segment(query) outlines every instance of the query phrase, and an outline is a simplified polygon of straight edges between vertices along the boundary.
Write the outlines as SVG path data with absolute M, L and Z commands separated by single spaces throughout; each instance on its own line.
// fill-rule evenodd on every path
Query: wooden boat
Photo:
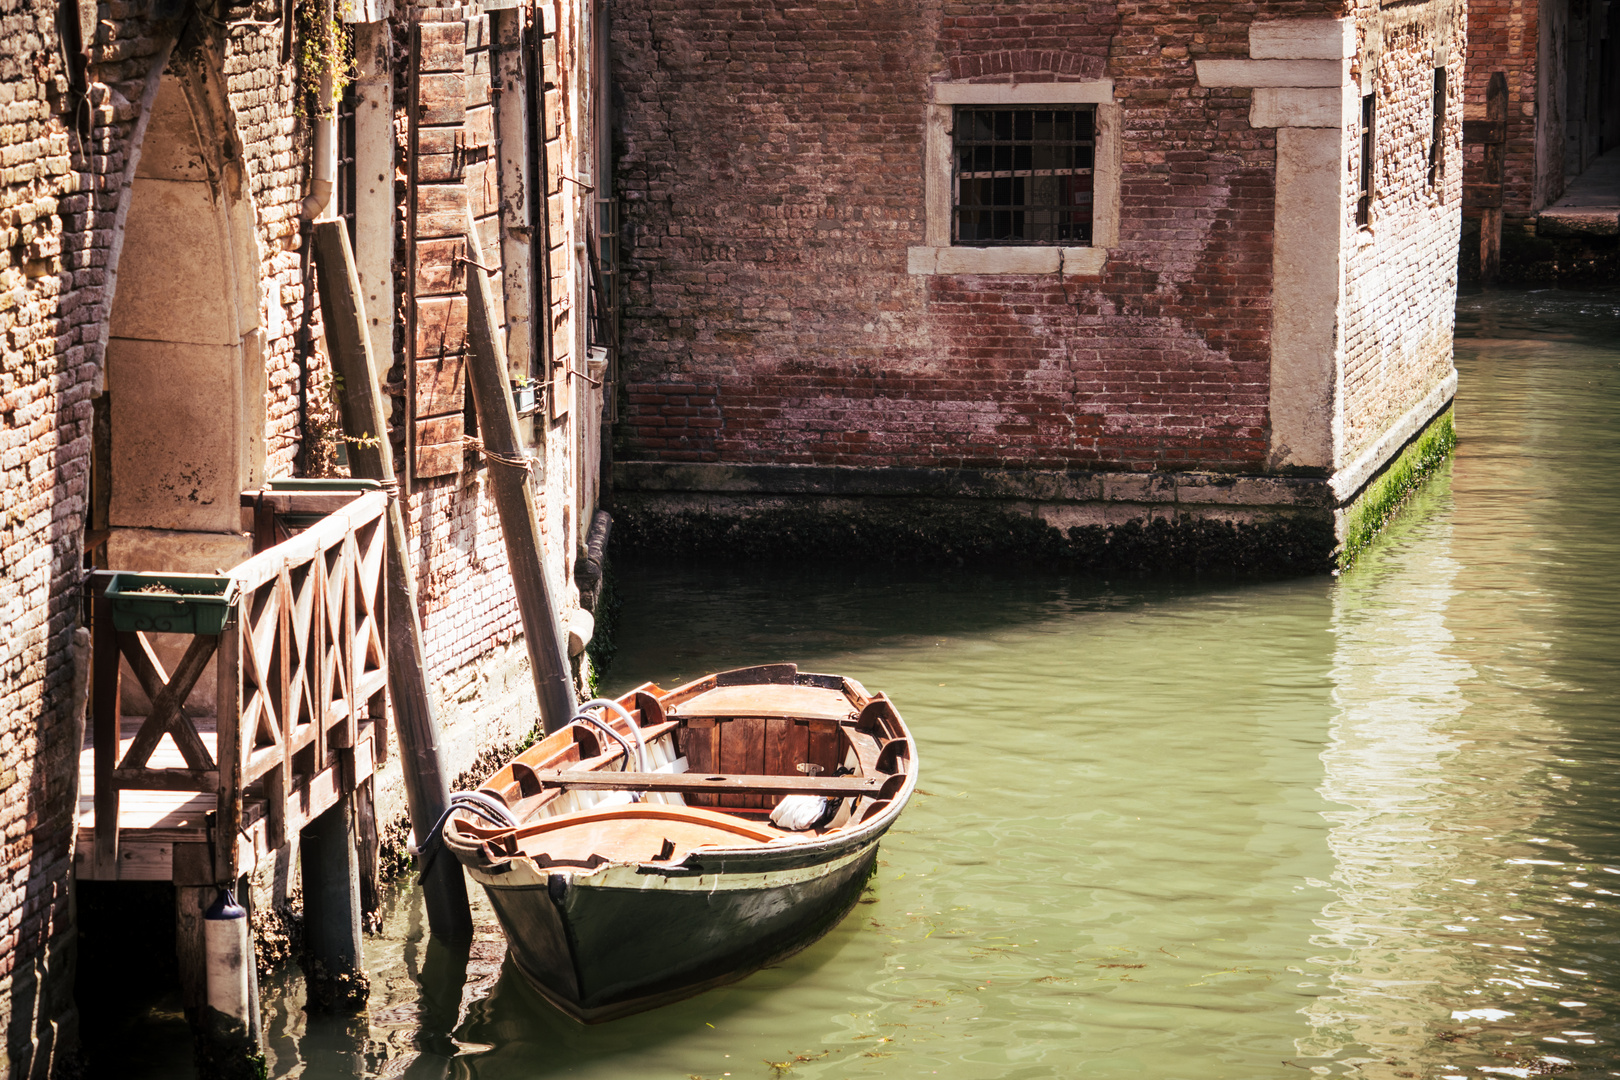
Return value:
M 518 968 L 546 999 L 577 1020 L 593 1023 L 652 1008 L 736 979 L 805 947 L 836 925 L 854 904 L 874 865 L 879 841 L 900 815 L 916 784 L 917 756 L 908 732 L 889 699 L 841 676 L 801 673 L 790 663 L 723 672 L 666 692 L 649 683 L 613 702 L 587 704 L 575 722 L 537 743 L 501 769 L 472 797 L 490 806 L 456 805 L 444 828 L 444 842 L 489 894 Z M 819 827 L 794 832 L 772 824 L 772 809 L 793 795 L 828 799 Z

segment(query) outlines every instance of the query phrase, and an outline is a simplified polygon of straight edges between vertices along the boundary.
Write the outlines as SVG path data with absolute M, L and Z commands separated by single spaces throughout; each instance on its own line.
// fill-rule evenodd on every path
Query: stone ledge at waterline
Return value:
M 819 466 L 725 465 L 620 461 L 614 464 L 614 546 L 625 555 L 742 558 L 858 558 L 877 563 L 997 561 L 1069 565 L 1086 570 L 1219 569 L 1312 574 L 1332 569 L 1336 546 L 1333 496 L 1327 480 L 1200 473 L 1128 473 Z
M 1210 473 L 1129 473 L 775 465 L 733 465 L 623 461 L 614 463 L 614 549 L 627 555 L 741 559 L 798 558 L 856 558 L 879 563 L 997 561 L 1048 564 L 1100 570 L 1224 570 L 1292 574 L 1321 573 L 1348 564 L 1395 512 L 1410 490 L 1443 461 L 1456 443 L 1448 394 L 1443 408 L 1392 452 L 1384 465 L 1340 503 L 1334 492 L 1354 468 L 1335 478 L 1266 477 Z

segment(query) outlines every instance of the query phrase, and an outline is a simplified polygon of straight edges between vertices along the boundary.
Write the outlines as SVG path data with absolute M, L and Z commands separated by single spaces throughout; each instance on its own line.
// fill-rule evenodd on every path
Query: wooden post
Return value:
M 517 417 L 508 382 L 508 371 L 494 308 L 494 297 L 487 278 L 472 216 L 469 211 L 467 236 L 468 374 L 477 413 L 480 436 L 490 468 L 490 484 L 500 519 L 545 732 L 550 734 L 571 722 L 576 705 L 566 647 L 558 619 L 535 512 L 530 469 L 517 435 Z
M 111 575 L 97 574 L 93 580 L 92 614 L 93 792 L 95 823 L 92 857 L 95 879 L 116 881 L 118 869 L 118 839 L 119 791 L 114 785 L 113 775 L 120 746 L 120 688 L 121 658 L 118 633 L 112 622 L 111 602 L 103 595 Z
M 306 825 L 301 833 L 300 860 L 303 879 L 305 942 L 305 968 L 308 1008 L 317 1013 L 346 1012 L 363 1008 L 370 986 L 363 967 L 359 862 L 352 790 L 341 795 L 336 804 Z
M 240 642 L 242 615 L 238 615 L 220 631 L 216 653 L 216 759 L 219 777 L 214 828 L 216 883 L 233 883 L 237 877 L 243 805 L 242 777 L 245 753 L 244 742 L 251 742 L 251 735 L 244 741 L 240 713 L 241 695 Z
M 1502 204 L 1505 164 L 1504 159 L 1507 94 L 1505 74 L 1499 71 L 1492 74 L 1488 83 L 1486 99 L 1486 116 L 1489 132 L 1483 155 L 1483 179 L 1488 191 L 1494 188 L 1494 198 L 1482 209 L 1480 221 L 1480 280 L 1482 284 L 1493 284 L 1499 273 L 1503 215 Z
M 448 784 L 439 759 L 440 728 L 428 692 L 415 589 L 405 561 L 406 537 L 403 513 L 397 497 L 390 500 L 388 511 L 389 542 L 386 550 L 388 683 L 393 703 L 408 805 L 415 837 L 423 843 L 448 805 Z M 340 399 L 352 475 L 394 485 L 395 479 L 382 399 L 346 226 L 337 220 L 314 223 L 313 248 L 324 327 L 331 361 L 344 386 Z M 452 940 L 472 940 L 472 924 L 463 872 L 456 858 L 436 858 L 428 866 L 423 886 L 431 933 Z

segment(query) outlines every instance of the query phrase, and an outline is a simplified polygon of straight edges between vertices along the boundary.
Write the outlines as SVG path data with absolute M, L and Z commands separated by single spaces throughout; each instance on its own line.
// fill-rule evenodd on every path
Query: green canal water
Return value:
M 804 1080 L 905 1077 L 1214 1080 L 1218 1078 L 1620 1076 L 1620 330 L 1620 296 L 1547 292 L 1465 296 L 1458 314 L 1458 453 L 1357 567 L 1342 577 L 1280 581 L 1055 577 L 951 571 L 733 566 L 623 568 L 623 627 L 608 690 L 774 659 L 854 676 L 895 699 L 921 744 L 922 790 L 886 841 L 870 892 L 841 927 L 787 963 L 682 1004 L 596 1028 L 556 1016 L 508 969 L 488 905 L 470 957 L 428 943 L 414 894 L 392 898 L 383 935 L 367 941 L 374 988 L 370 1017 L 353 1025 L 307 1019 L 295 976 L 265 987 L 273 1076 L 543 1077 Z

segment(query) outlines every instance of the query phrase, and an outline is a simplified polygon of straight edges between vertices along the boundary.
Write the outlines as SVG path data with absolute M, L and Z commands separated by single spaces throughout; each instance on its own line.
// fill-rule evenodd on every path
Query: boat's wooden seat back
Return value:
M 833 776 L 845 755 L 837 720 L 788 717 L 737 717 L 701 717 L 688 720 L 683 729 L 683 749 L 691 773 L 774 775 L 797 775 L 800 762 L 820 765 L 824 775 Z M 688 804 L 740 809 L 773 809 L 781 795 L 689 795 Z

